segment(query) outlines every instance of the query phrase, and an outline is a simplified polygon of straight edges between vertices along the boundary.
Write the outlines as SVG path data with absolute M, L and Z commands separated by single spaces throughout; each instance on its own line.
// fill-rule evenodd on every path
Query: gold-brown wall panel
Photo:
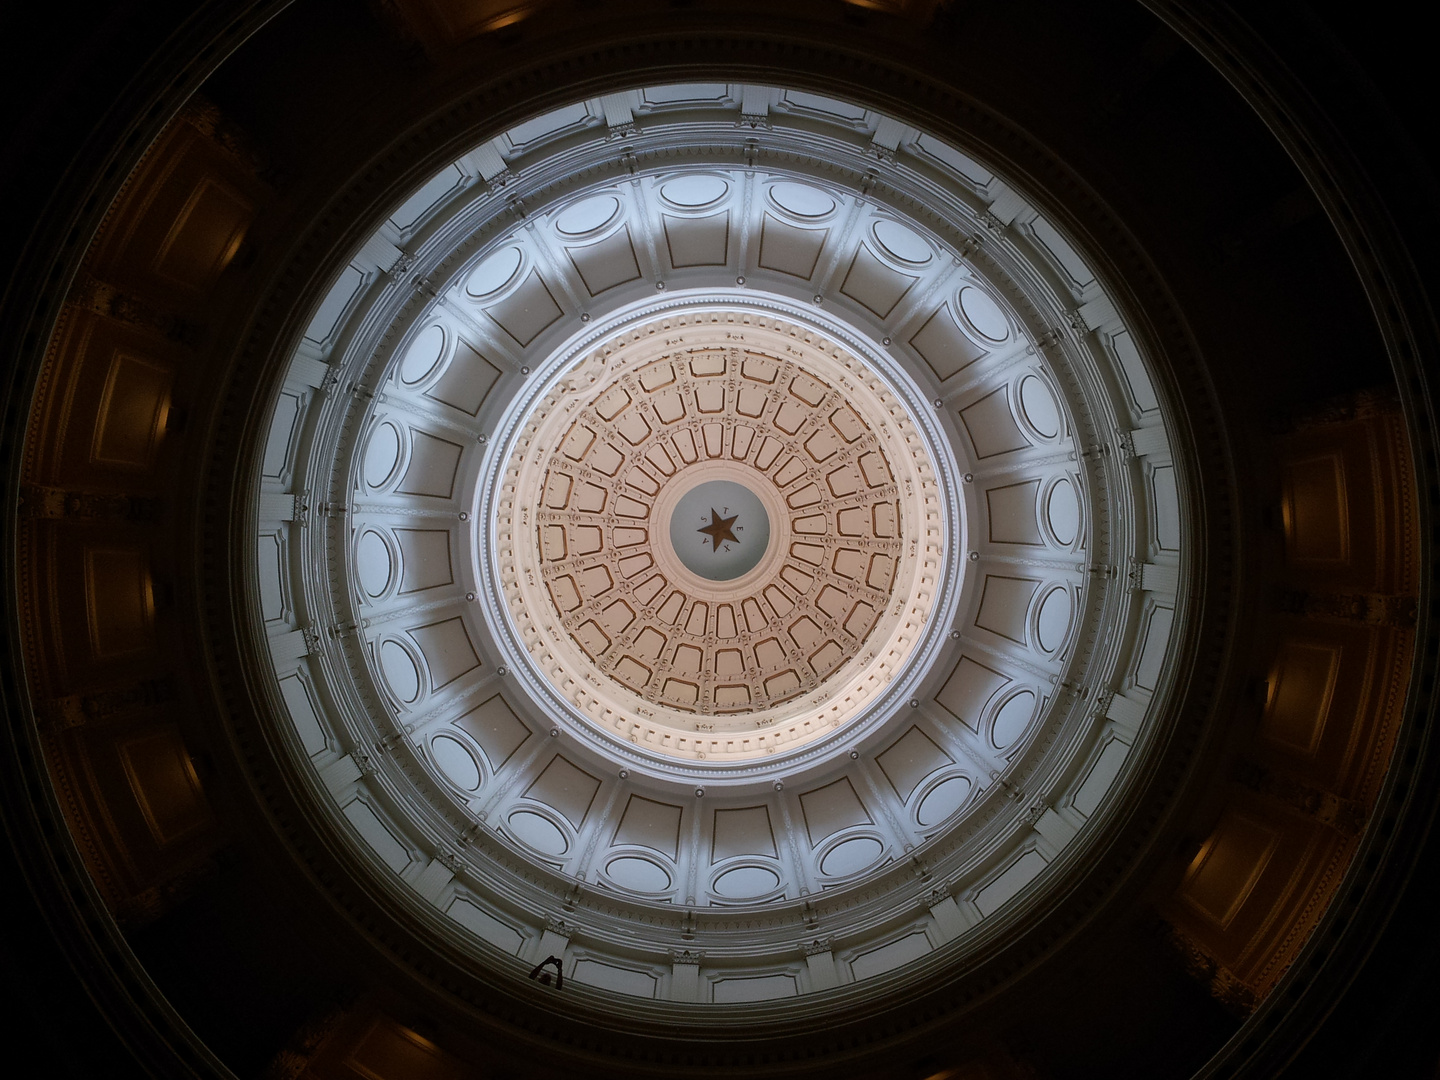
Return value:
M 171 311 L 188 311 L 204 301 L 238 251 L 261 202 L 261 189 L 255 176 L 221 146 L 181 119 L 173 123 L 160 137 L 114 207 L 95 249 L 90 269 L 96 277 L 132 295 Z
M 1313 905 L 1322 892 L 1328 899 L 1327 881 L 1339 855 L 1353 843 L 1334 830 L 1262 796 L 1238 792 L 1194 860 L 1167 913 L 1174 924 L 1223 965 L 1249 984 L 1273 969 L 1277 962 L 1276 948 L 1300 944 L 1291 940 L 1298 914 Z
M 147 492 L 158 488 L 157 472 L 163 471 L 166 430 L 177 382 L 188 366 L 185 349 L 149 330 L 72 306 L 67 310 L 65 326 L 53 350 L 31 431 L 32 452 L 27 463 L 27 481 L 61 486 Z

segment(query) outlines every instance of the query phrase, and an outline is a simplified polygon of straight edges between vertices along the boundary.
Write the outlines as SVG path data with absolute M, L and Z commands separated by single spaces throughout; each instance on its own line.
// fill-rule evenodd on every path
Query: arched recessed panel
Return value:
M 917 822 L 924 827 L 929 827 L 943 822 L 956 813 L 969 797 L 972 787 L 971 781 L 965 776 L 952 776 L 935 785 L 922 797 L 917 810 Z
M 465 292 L 474 299 L 485 299 L 497 293 L 517 277 L 522 266 L 523 256 L 519 247 L 506 247 L 485 259 L 471 274 L 465 284 Z
M 1030 375 L 1021 380 L 1019 391 L 1021 408 L 1027 422 L 1036 433 L 1045 438 L 1056 438 L 1060 433 L 1062 424 L 1060 414 L 1053 395 L 1042 379 L 1035 375 Z
M 1055 539 L 1063 545 L 1071 545 L 1078 535 L 1080 523 L 1080 508 L 1076 490 L 1070 479 L 1061 479 L 1051 489 L 1047 497 L 1045 510 L 1047 522 Z
M 716 877 L 711 887 L 715 894 L 728 899 L 746 899 L 768 894 L 778 888 L 780 884 L 779 876 L 768 868 L 755 865 L 744 865 L 727 870 Z
M 399 700 L 406 703 L 414 702 L 419 696 L 421 688 L 421 678 L 419 668 L 406 649 L 394 641 L 385 641 L 379 649 L 381 667 L 390 688 Z
M 986 293 L 974 286 L 967 286 L 959 292 L 959 305 L 962 313 L 969 326 L 984 338 L 996 343 L 1004 341 L 1009 337 L 1009 324 L 1002 310 Z
M 569 847 L 569 841 L 562 829 L 547 817 L 529 810 L 516 810 L 509 815 L 507 822 L 513 835 L 525 845 L 545 855 L 557 856 L 565 854 Z
M 875 864 L 884 853 L 884 848 L 880 841 L 872 837 L 853 837 L 837 844 L 824 854 L 820 861 L 820 869 L 823 874 L 834 877 L 847 877 L 860 872 Z
M 612 222 L 620 213 L 621 205 L 618 199 L 609 195 L 601 195 L 575 203 L 560 213 L 556 220 L 555 226 L 558 232 L 569 237 L 582 236 L 596 232 Z
M 661 198 L 675 207 L 686 209 L 699 209 L 718 202 L 728 192 L 728 183 L 719 177 L 708 175 L 695 175 L 680 177 L 663 183 L 660 187 Z
M 363 474 L 365 482 L 371 488 L 380 487 L 393 477 L 398 468 L 401 452 L 401 439 L 398 429 L 391 423 L 380 423 L 372 433 L 364 457 Z
M 914 265 L 923 265 L 929 262 L 933 255 L 929 244 L 913 230 L 896 222 L 886 219 L 881 219 L 874 224 L 873 231 L 875 238 L 885 253 L 900 261 Z
M 999 749 L 1006 749 L 1020 737 L 1028 726 L 1034 712 L 1035 696 L 1032 691 L 1021 691 L 1002 705 L 997 714 L 992 729 L 992 743 Z
M 380 597 L 388 590 L 394 573 L 394 563 L 390 549 L 381 536 L 373 530 L 368 530 L 361 534 L 356 546 L 356 573 L 362 589 L 367 596 L 374 598 Z
M 447 735 L 440 735 L 432 740 L 431 747 L 436 763 L 444 774 L 460 789 L 466 791 L 474 791 L 479 788 L 481 781 L 480 769 L 472 754 L 459 740 Z
M 671 875 L 657 862 L 642 857 L 625 855 L 611 860 L 605 866 L 606 873 L 616 885 L 641 893 L 661 893 L 671 887 Z
M 1040 604 L 1037 621 L 1037 635 L 1040 648 L 1047 652 L 1053 652 L 1061 647 L 1067 634 L 1072 610 L 1072 602 L 1069 591 L 1063 587 L 1057 587 L 1048 592 Z
M 420 382 L 433 372 L 444 356 L 446 345 L 446 334 L 444 328 L 439 325 L 431 325 L 421 332 L 411 344 L 407 350 L 400 366 L 400 377 L 402 382 L 408 385 Z
M 833 212 L 837 206 L 835 200 L 822 190 L 806 185 L 788 182 L 774 184 L 770 190 L 771 199 L 778 207 L 796 217 L 813 219 L 822 218 Z

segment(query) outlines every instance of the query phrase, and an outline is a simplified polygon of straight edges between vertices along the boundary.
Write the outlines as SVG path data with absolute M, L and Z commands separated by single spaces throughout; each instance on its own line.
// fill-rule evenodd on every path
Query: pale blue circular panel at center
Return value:
M 672 513 L 669 526 L 671 544 L 683 564 L 697 575 L 712 581 L 728 581 L 744 575 L 759 563 L 768 545 L 770 534 L 769 521 L 761 500 L 744 485 L 727 479 L 701 483 L 681 497 Z

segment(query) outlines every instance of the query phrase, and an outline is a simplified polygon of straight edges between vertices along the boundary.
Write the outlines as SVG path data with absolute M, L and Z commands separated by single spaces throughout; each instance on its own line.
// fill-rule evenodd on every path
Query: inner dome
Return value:
M 515 433 L 503 496 L 496 506 L 497 567 L 513 620 L 538 675 L 555 684 L 585 721 L 663 754 L 694 760 L 748 758 L 807 743 L 851 721 L 905 666 L 930 615 L 943 553 L 942 503 L 925 442 L 903 403 L 868 364 L 804 321 L 776 317 L 736 302 L 695 304 L 631 326 L 555 362 L 563 369 Z

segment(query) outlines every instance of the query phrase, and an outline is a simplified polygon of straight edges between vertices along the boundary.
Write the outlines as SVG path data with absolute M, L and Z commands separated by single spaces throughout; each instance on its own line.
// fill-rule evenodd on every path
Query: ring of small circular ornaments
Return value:
M 620 741 L 685 762 L 713 764 L 760 759 L 837 734 L 860 714 L 882 715 L 911 689 L 906 670 L 918 647 L 945 637 L 931 605 L 936 597 L 958 598 L 955 583 L 942 580 L 948 514 L 931 460 L 934 453 L 954 476 L 954 460 L 915 422 L 903 400 L 876 374 L 876 361 L 865 362 L 797 315 L 781 318 L 752 293 L 717 299 L 667 299 L 664 314 L 622 316 L 622 327 L 598 327 L 548 362 L 541 391 L 521 399 L 521 418 L 495 460 L 506 464 L 495 482 L 503 493 L 492 502 L 484 480 L 477 518 L 495 522 L 493 542 L 480 548 L 496 591 L 507 598 L 512 646 L 529 662 L 537 691 L 558 686 L 575 734 L 588 738 L 593 727 Z M 749 703 L 774 679 L 795 679 L 792 693 L 767 708 L 726 709 L 723 703 L 686 710 L 640 694 L 603 669 L 561 622 L 593 627 L 603 605 L 617 604 L 672 651 L 678 638 L 705 655 L 696 667 L 714 665 L 714 654 L 805 620 L 831 634 L 825 645 L 852 637 L 816 606 L 815 596 L 846 583 L 829 569 L 841 515 L 861 510 L 872 519 L 879 499 L 899 508 L 893 537 L 859 539 L 866 549 L 896 559 L 883 600 L 866 589 L 865 600 L 879 609 L 869 628 L 823 676 L 800 679 L 807 657 L 787 653 L 773 670 L 736 676 Z M 717 584 L 689 571 L 669 548 L 670 510 L 698 480 L 739 481 L 765 504 L 770 523 L 769 549 L 759 565 L 735 580 Z M 732 384 L 724 410 L 710 418 L 692 409 L 685 429 L 702 444 L 695 461 L 674 469 L 674 448 L 661 461 L 675 470 L 668 478 L 645 458 L 653 440 L 641 436 L 610 480 L 565 453 L 573 438 L 590 448 L 607 425 L 596 404 L 614 400 L 620 417 L 645 397 L 646 372 L 670 373 L 657 390 L 715 380 Z M 656 631 L 654 611 L 630 595 L 651 581 L 664 597 L 676 585 L 741 623 L 744 602 L 770 606 L 767 596 L 787 591 L 778 578 L 784 565 L 816 579 L 807 592 L 774 600 L 796 606 L 750 635 L 734 630 L 717 641 L 714 626 L 691 636 L 672 626 Z M 548 560 L 542 548 L 545 529 L 567 530 L 559 520 L 605 534 L 594 565 L 604 568 L 604 598 L 578 604 L 569 618 L 556 605 Z M 820 486 L 827 480 L 803 445 L 813 440 L 826 446 L 825 468 L 862 459 L 883 482 L 844 497 L 822 497 L 798 509 L 788 506 L 773 476 L 798 461 Z M 551 512 L 531 502 L 553 475 L 562 478 L 562 499 L 582 487 L 607 492 L 604 507 L 591 513 Z M 848 446 L 825 419 L 843 411 L 864 425 Z M 745 384 L 763 401 L 757 418 L 735 413 L 736 388 Z M 702 428 L 726 423 L 723 446 L 707 457 Z M 624 476 L 638 466 L 659 490 L 646 492 L 625 485 Z M 788 433 L 774 423 L 785 403 L 799 426 Z M 766 772 L 783 773 L 791 763 L 783 753 L 764 762 Z M 651 559 L 628 579 L 615 561 Z M 792 400 L 785 390 L 803 379 L 810 399 Z M 771 381 L 745 380 L 746 367 L 762 367 Z M 791 561 L 793 544 L 825 553 Z M 751 433 L 738 457 L 730 440 L 743 430 Z M 651 685 L 667 686 L 663 654 Z M 631 517 L 618 516 L 614 504 L 624 498 L 633 507 Z M 775 448 L 766 470 L 756 463 L 767 447 Z M 634 542 L 616 547 L 616 534 L 634 534 Z M 560 579 L 576 589 L 574 572 Z

